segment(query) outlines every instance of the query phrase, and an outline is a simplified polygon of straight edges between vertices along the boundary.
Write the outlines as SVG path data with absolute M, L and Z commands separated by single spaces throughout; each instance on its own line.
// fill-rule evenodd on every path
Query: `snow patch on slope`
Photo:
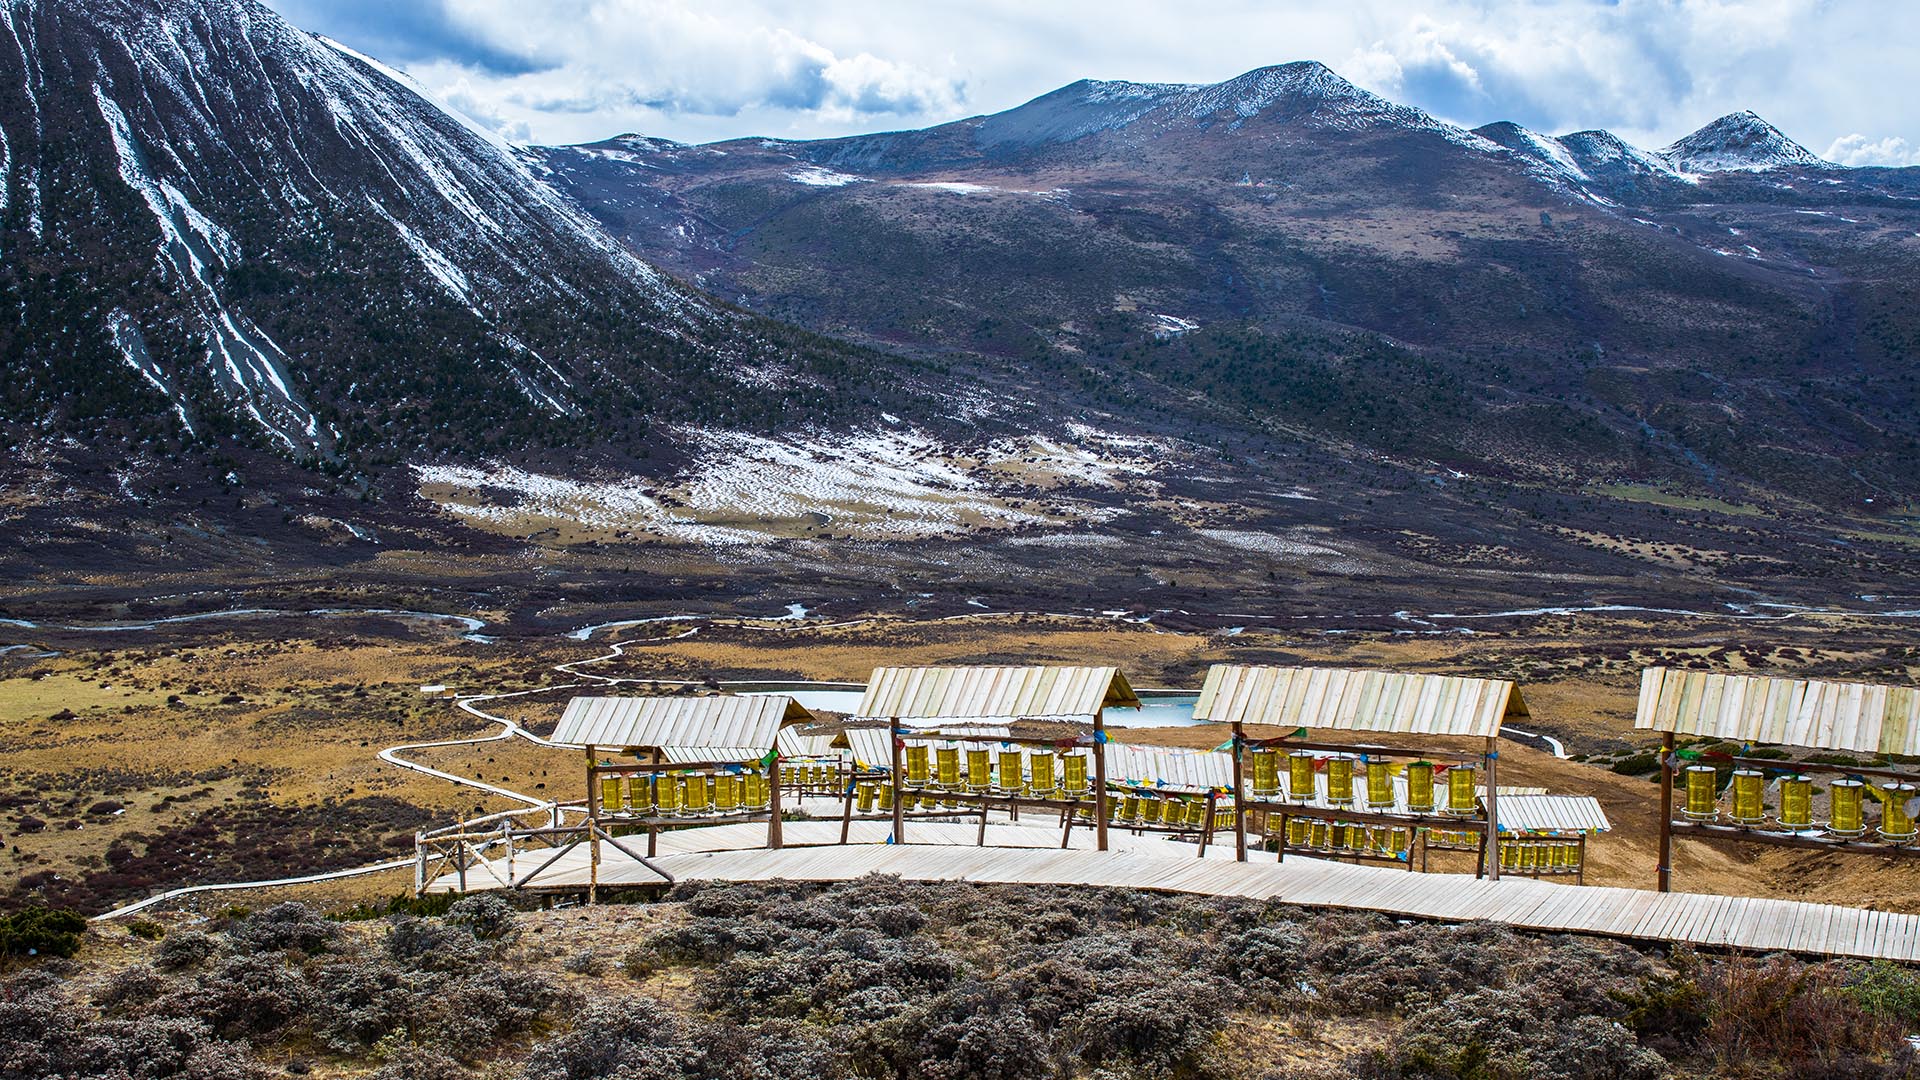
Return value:
M 125 362 L 168 400 L 183 427 L 189 435 L 197 435 L 196 430 L 184 405 L 182 395 L 161 367 L 150 355 L 144 337 L 129 315 L 121 311 L 115 311 L 109 318 L 108 328 L 110 336 Z
M 807 166 L 786 174 L 786 178 L 794 183 L 806 186 L 830 188 L 846 186 L 851 184 L 871 182 L 868 178 L 840 172 L 819 166 Z
M 912 540 L 1102 521 L 1116 511 L 1072 497 L 1073 489 L 1114 488 L 1152 474 L 1168 459 L 1168 448 L 1085 429 L 1086 438 L 1005 440 L 977 450 L 957 450 L 911 429 L 849 434 L 805 433 L 774 438 L 733 432 L 689 431 L 684 435 L 697 449 L 697 462 L 666 482 L 637 477 L 585 481 L 538 474 L 510 465 L 415 465 L 420 494 L 470 523 L 515 531 L 554 527 L 646 534 L 721 547 L 759 546 L 780 539 L 838 538 L 875 541 Z

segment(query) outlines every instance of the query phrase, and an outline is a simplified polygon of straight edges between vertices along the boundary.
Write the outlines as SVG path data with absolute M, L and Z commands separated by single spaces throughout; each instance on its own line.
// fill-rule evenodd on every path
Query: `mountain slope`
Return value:
M 702 147 L 648 143 L 543 149 L 544 174 L 641 255 L 718 294 L 813 329 L 927 355 L 986 361 L 1037 396 L 1072 386 L 1115 415 L 1257 432 L 1333 450 L 1534 483 L 1651 482 L 1740 497 L 1778 496 L 1858 509 L 1920 496 L 1908 453 L 1915 442 L 1916 317 L 1908 303 L 1920 264 L 1920 211 L 1910 170 L 1844 170 L 1821 162 L 1748 113 L 1721 120 L 1655 154 L 1597 130 L 1550 138 L 1507 123 L 1467 131 L 1354 87 L 1318 63 L 1263 68 L 1211 87 L 1080 81 L 1008 111 L 924 130 L 799 143 L 744 139 Z
M 816 370 L 838 370 L 859 354 L 722 308 L 652 269 L 530 173 L 515 151 L 441 111 L 375 62 L 297 30 L 253 0 L 6 0 L 0 7 L 0 123 L 6 176 L 0 287 L 10 379 L 0 412 L 17 430 L 58 429 L 264 444 L 288 456 L 354 467 L 450 448 L 467 454 L 587 440 L 607 446 L 635 439 L 650 418 L 756 426 L 841 407 Z

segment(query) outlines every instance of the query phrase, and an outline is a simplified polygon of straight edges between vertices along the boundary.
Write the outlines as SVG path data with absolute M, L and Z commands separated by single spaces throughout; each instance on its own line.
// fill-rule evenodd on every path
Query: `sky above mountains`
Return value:
M 444 101 L 514 140 L 546 143 L 589 142 L 628 131 L 692 142 L 754 135 L 803 138 L 918 127 L 1005 109 L 1081 77 L 1214 83 L 1266 64 L 1316 58 L 1367 89 L 1469 127 L 1505 118 L 1550 134 L 1604 127 L 1641 146 L 1658 147 L 1725 113 L 1751 108 L 1811 149 L 1843 164 L 1920 165 L 1920 116 L 1912 106 L 1920 76 L 1920 5 L 1862 0 L 1218 0 L 1200 6 L 1129 0 L 917 0 L 728 0 L 265 0 L 295 23 L 401 67 Z

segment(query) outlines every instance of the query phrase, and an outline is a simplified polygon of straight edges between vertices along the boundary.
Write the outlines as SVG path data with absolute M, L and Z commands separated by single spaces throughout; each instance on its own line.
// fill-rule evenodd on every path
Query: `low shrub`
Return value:
M 309 954 L 324 953 L 338 941 L 341 933 L 340 927 L 306 904 L 295 902 L 284 902 L 262 911 L 230 920 L 224 928 L 225 935 L 243 950 L 261 952 L 291 950 Z
M 0 918 L 0 955 L 19 958 L 72 957 L 78 952 L 87 923 L 84 917 L 71 910 L 37 905 L 28 905 Z
M 146 940 L 159 940 L 165 936 L 165 927 L 156 921 L 136 918 L 126 924 L 129 932 L 132 936 Z

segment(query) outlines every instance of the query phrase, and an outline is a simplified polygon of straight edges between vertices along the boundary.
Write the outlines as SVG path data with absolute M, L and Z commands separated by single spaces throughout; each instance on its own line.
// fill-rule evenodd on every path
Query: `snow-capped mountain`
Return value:
M 1734 171 L 1760 171 L 1783 168 L 1819 168 L 1832 166 L 1788 137 L 1751 111 L 1743 111 L 1722 117 L 1659 151 L 1659 156 L 1680 172 L 1698 174 Z
M 653 146 L 640 139 L 540 151 L 551 179 L 647 259 L 748 306 L 840 336 L 1003 363 L 1034 399 L 1079 392 L 1124 415 L 1192 409 L 1219 424 L 1222 408 L 1254 422 L 1389 453 L 1432 439 L 1432 460 L 1462 459 L 1461 472 L 1512 469 L 1557 484 L 1569 477 L 1644 471 L 1644 455 L 1670 455 L 1680 473 L 1756 476 L 1828 499 L 1833 471 L 1807 462 L 1861 452 L 1876 461 L 1874 483 L 1913 488 L 1887 432 L 1920 430 L 1890 403 L 1912 396 L 1892 386 L 1865 398 L 1843 388 L 1846 372 L 1912 370 L 1899 333 L 1857 334 L 1849 311 L 1910 325 L 1902 267 L 1920 268 L 1920 170 L 1851 170 L 1825 165 L 1752 117 L 1721 120 L 1660 153 L 1596 129 L 1552 137 L 1506 122 L 1469 131 L 1356 87 L 1320 64 L 1295 62 L 1205 86 L 1082 80 L 1001 113 L 917 130 L 807 142 L 743 139 L 703 146 Z M 1801 365 L 1836 379 L 1832 412 L 1805 409 L 1806 384 L 1775 381 Z
M 1124 132 L 1134 137 L 1172 131 L 1220 127 L 1231 132 L 1256 119 L 1299 123 L 1328 130 L 1405 129 L 1463 137 L 1468 134 L 1415 108 L 1399 105 L 1359 88 L 1320 63 L 1305 61 L 1260 68 L 1218 84 L 1164 84 L 1083 80 L 978 122 L 974 138 L 984 147 L 1066 143 L 1101 132 Z
M 0 166 L 4 166 L 4 303 L 13 383 L 0 419 L 46 426 L 64 415 L 205 440 L 231 432 L 297 458 L 389 460 L 435 447 L 546 444 L 608 421 L 626 431 L 633 416 L 712 413 L 747 383 L 806 394 L 805 351 L 780 346 L 788 332 L 726 311 L 648 265 L 535 175 L 520 152 L 444 110 L 383 64 L 295 28 L 255 0 L 0 0 Z

